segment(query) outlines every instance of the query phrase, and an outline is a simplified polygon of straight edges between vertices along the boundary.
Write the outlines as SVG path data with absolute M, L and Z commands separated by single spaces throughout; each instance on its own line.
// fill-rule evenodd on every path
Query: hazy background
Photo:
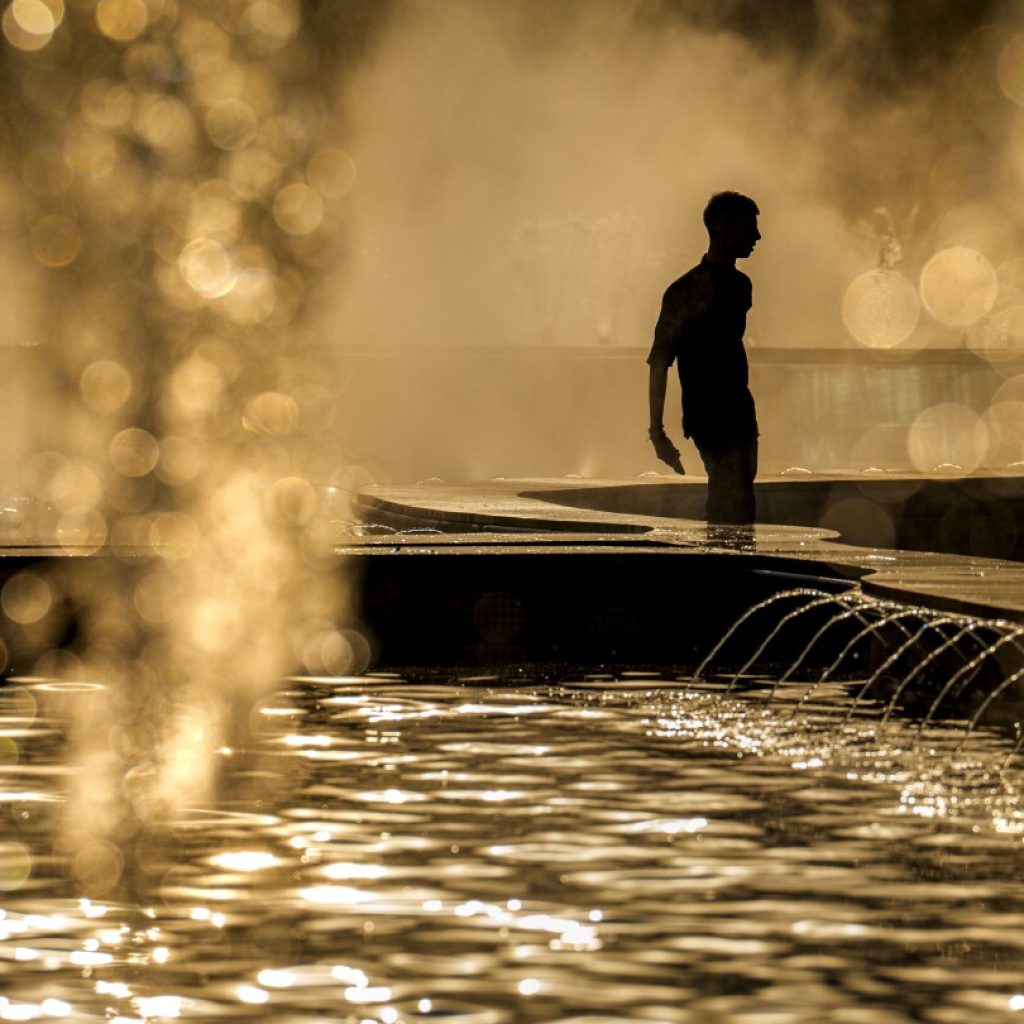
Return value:
M 646 421 L 644 356 L 665 286 L 700 258 L 706 240 L 699 216 L 709 193 L 726 187 L 746 191 L 761 205 L 763 241 L 744 267 L 755 283 L 748 335 L 768 469 L 808 463 L 813 470 L 962 462 L 963 408 L 983 420 L 1013 362 L 1003 359 L 989 384 L 964 383 L 959 363 L 922 384 L 892 353 L 944 347 L 981 353 L 979 371 L 989 372 L 992 354 L 1024 344 L 1020 234 L 1024 61 L 1019 4 L 866 0 L 698 3 L 663 0 L 433 0 L 376 6 L 358 63 L 336 95 L 342 120 L 337 142 L 353 157 L 355 174 L 345 209 L 346 253 L 318 294 L 324 344 L 341 351 L 339 425 L 349 459 L 381 478 L 569 473 L 626 475 L 655 468 L 643 442 Z M 768 348 L 861 350 L 875 369 L 851 384 L 847 368 L 793 374 L 774 356 L 767 369 L 757 352 Z M 940 429 L 919 459 L 908 453 L 907 433 L 918 416 L 941 402 L 958 406 L 956 430 Z M 987 427 L 979 464 L 1014 462 Z M 882 425 L 888 439 L 879 450 L 853 451 L 863 431 Z M 583 362 L 552 349 L 588 349 Z M 700 467 L 691 449 L 683 455 L 692 472 Z
M 298 145 L 315 154 L 286 180 L 317 192 L 322 220 L 288 242 L 301 257 L 306 342 L 334 360 L 320 377 L 319 420 L 334 423 L 315 476 L 349 489 L 366 480 L 579 474 L 629 476 L 659 468 L 646 445 L 646 355 L 662 291 L 705 250 L 700 213 L 710 192 L 729 187 L 749 192 L 761 205 L 763 242 L 743 266 L 755 283 L 747 340 L 761 425 L 764 470 L 1006 466 L 1024 458 L 1024 364 L 1024 262 L 1021 244 L 1024 155 L 1024 7 L 999 0 L 322 0 L 280 0 L 317 42 L 298 58 L 305 91 L 271 127 L 224 158 L 240 167 Z M 66 346 L 52 326 L 54 295 L 79 308 L 69 321 L 79 333 L 92 317 L 109 326 L 111 304 L 88 282 L 90 246 L 68 265 L 47 265 L 32 232 L 54 212 L 75 219 L 108 148 L 81 146 L 83 118 L 66 114 L 73 37 L 62 29 L 40 53 L 0 59 L 0 143 L 5 185 L 0 191 L 0 296 L 5 313 L 0 330 L 0 474 L 17 492 L 30 435 L 34 367 Z M 257 109 L 278 71 L 265 67 L 263 77 L 221 86 Z M 122 160 L 103 170 L 121 196 L 161 176 L 126 176 Z M 246 197 L 245 217 L 274 221 L 270 199 Z M 154 24 L 191 4 L 145 0 Z M 677 394 L 671 392 L 665 422 L 677 432 Z M 131 51 L 158 67 L 142 35 Z M 100 233 L 111 217 L 98 205 L 89 212 Z M 688 470 L 701 469 L 693 448 L 683 445 Z M 223 0 L 216 18 L 245 5 Z M 10 142 L 35 138 L 34 153 Z

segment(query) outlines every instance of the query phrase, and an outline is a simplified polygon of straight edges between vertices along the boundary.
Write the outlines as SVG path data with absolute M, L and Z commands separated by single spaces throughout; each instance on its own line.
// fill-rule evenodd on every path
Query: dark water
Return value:
M 936 728 L 913 750 L 910 725 L 891 721 L 882 735 L 871 715 L 841 721 L 848 705 L 840 688 L 794 718 L 791 705 L 638 676 L 498 687 L 487 678 L 455 685 L 414 685 L 395 678 L 296 680 L 254 711 L 260 734 L 216 807 L 198 809 L 134 850 L 130 898 L 85 899 L 56 831 L 69 828 L 64 797 L 76 768 L 64 747 L 60 718 L 34 683 L 0 690 L 0 1019 L 140 1020 L 407 1021 L 733 1021 L 754 1024 L 1002 1021 L 1024 1018 L 1024 824 L 1016 770 L 1000 771 L 1008 741 L 980 733 L 955 756 L 956 728 Z

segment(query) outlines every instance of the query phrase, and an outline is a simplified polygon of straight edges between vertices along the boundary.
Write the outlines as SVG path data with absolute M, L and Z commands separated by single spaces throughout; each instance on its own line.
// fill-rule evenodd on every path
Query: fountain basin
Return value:
M 843 669 L 871 683 L 872 698 L 900 697 L 909 713 L 925 715 L 948 678 L 975 652 L 968 631 L 938 651 L 926 632 L 945 645 L 943 629 L 962 630 L 975 619 L 1000 637 L 1024 620 L 1024 565 L 1012 561 L 934 552 L 860 546 L 841 542 L 835 532 L 807 526 L 759 524 L 750 528 L 711 528 L 698 521 L 643 513 L 692 503 L 703 488 L 695 483 L 530 480 L 365 488 L 357 507 L 371 535 L 351 539 L 340 551 L 362 580 L 363 623 L 374 639 L 377 666 L 544 664 L 630 668 L 668 666 L 692 671 L 747 610 L 798 589 L 810 597 L 796 624 L 776 635 L 771 618 L 757 622 L 773 642 L 758 665 L 773 692 L 785 666 L 797 663 L 810 679 L 855 643 Z M 971 708 L 999 685 L 1005 707 L 1016 708 L 1015 671 L 1020 667 L 1019 647 L 1002 645 L 970 678 L 962 707 Z M 859 638 L 862 620 L 841 613 L 844 600 L 867 601 L 898 619 L 907 610 L 923 624 Z M 742 671 L 757 636 L 726 649 L 716 668 Z M 799 507 L 806 482 L 773 481 L 778 499 Z M 927 666 L 907 689 L 902 682 L 922 658 Z M 827 492 L 829 481 L 814 481 L 820 493 Z M 814 639 L 827 628 L 827 644 Z M 850 481 L 831 482 L 840 492 Z

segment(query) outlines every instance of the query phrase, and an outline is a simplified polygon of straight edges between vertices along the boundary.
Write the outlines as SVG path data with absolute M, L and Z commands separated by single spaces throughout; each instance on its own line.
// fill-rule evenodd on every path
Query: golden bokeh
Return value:
M 321 664 L 366 664 L 337 650 L 359 647 L 343 633 L 346 585 L 325 553 L 320 478 L 329 475 L 306 433 L 326 418 L 320 362 L 309 355 L 306 302 L 323 267 L 332 262 L 324 205 L 352 188 L 352 159 L 324 143 L 339 134 L 302 6 L 293 0 L 229 0 L 211 4 L 157 0 L 84 0 L 65 9 L 59 0 L 8 0 L 3 13 L 11 119 L 2 123 L 9 171 L 22 188 L 2 197 L 13 241 L 26 254 L 27 338 L 35 387 L 25 413 L 27 451 L 18 468 L 25 501 L 0 510 L 0 525 L 13 535 L 38 536 L 68 555 L 98 553 L 101 558 L 61 559 L 60 570 L 16 573 L 0 590 L 12 661 L 63 677 L 97 679 L 98 703 L 68 724 L 78 768 L 57 833 L 71 885 L 88 892 L 132 884 L 136 868 L 121 840 L 137 826 L 149 830 L 213 799 L 239 706 L 246 706 L 296 668 L 309 635 L 334 635 Z
M 996 468 L 1004 467 L 1024 459 L 1024 399 L 995 400 L 983 414 L 983 421 L 988 432 L 989 450 L 986 459 L 987 464 Z
M 109 79 L 97 78 L 87 83 L 83 89 L 81 106 L 84 114 L 89 121 L 98 127 L 109 129 L 122 128 L 129 122 L 134 108 L 135 99 L 133 91 L 129 86 Z
M 3 586 L 0 596 L 0 605 L 9 619 L 23 625 L 37 623 L 49 613 L 53 603 L 54 595 L 49 583 L 38 575 L 30 572 L 21 572 L 10 578 Z
M 268 320 L 274 313 L 278 306 L 277 278 L 273 272 L 265 267 L 257 266 L 240 269 L 233 288 L 224 300 L 224 312 L 227 318 L 239 325 L 255 325 Z
M 173 486 L 179 486 L 195 480 L 202 472 L 206 464 L 206 458 L 203 444 L 200 440 L 174 435 L 164 436 L 160 443 L 160 458 L 155 471 L 160 481 Z
M 33 224 L 30 241 L 32 252 L 36 259 L 45 266 L 55 268 L 67 266 L 77 258 L 81 250 L 82 240 L 76 224 L 69 218 L 59 215 L 51 215 L 40 218 Z
M 989 312 L 994 305 L 998 291 L 998 280 L 995 270 L 986 257 L 976 250 L 963 246 L 954 246 L 937 252 L 925 265 L 920 275 L 920 293 L 922 301 L 929 313 L 939 322 L 952 326 L 969 326 Z
M 91 512 L 99 506 L 103 499 L 103 485 L 97 472 L 86 460 L 63 460 L 53 473 L 47 486 L 47 496 L 60 511 L 74 515 L 83 515 Z
M 119 147 L 114 137 L 105 130 L 96 128 L 79 122 L 65 134 L 64 157 L 69 167 L 76 176 L 91 179 L 100 179 L 110 174 L 118 163 Z
M 984 421 L 971 407 L 959 403 L 945 402 L 933 405 L 916 416 L 909 429 L 907 442 L 908 454 L 913 466 L 918 472 L 963 475 L 972 472 L 982 464 L 988 447 L 988 432 Z
M 263 147 L 257 145 L 253 145 L 242 150 L 231 153 L 227 163 L 226 172 L 227 180 L 235 194 L 244 201 L 253 201 L 268 198 L 276 186 L 284 169 L 282 163 Z
M 307 181 L 324 199 L 339 199 L 348 194 L 355 184 L 357 175 L 356 162 L 348 152 L 336 147 L 327 147 L 319 150 L 310 157 L 306 167 Z
M 181 274 L 186 283 L 197 293 L 205 298 L 218 298 L 226 294 L 234 287 L 237 277 L 237 272 L 230 254 L 224 246 L 210 238 L 193 239 L 182 251 L 178 263 Z
M 876 269 L 860 274 L 848 287 L 843 298 L 842 309 L 843 321 L 852 336 L 863 345 L 873 348 L 891 348 L 907 340 L 915 330 L 920 316 L 920 306 L 916 289 L 902 274 L 892 270 Z
M 160 556 L 165 559 L 175 561 L 190 557 L 199 547 L 201 537 L 199 527 L 191 516 L 180 512 L 164 512 L 153 517 L 150 529 L 150 542 Z
M 95 11 L 96 26 L 103 35 L 118 42 L 128 42 L 135 39 L 145 31 L 149 18 L 148 10 L 143 0 L 98 0 Z
M 224 374 L 218 364 L 204 355 L 194 354 L 176 366 L 169 382 L 170 396 L 172 403 L 167 412 L 176 420 L 194 420 L 204 417 L 215 409 L 222 399 L 226 383 Z
M 241 34 L 249 36 L 260 48 L 267 50 L 277 50 L 287 44 L 298 32 L 300 21 L 300 12 L 297 0 L 253 0 L 245 8 L 238 24 L 238 29 Z
M 236 150 L 247 146 L 255 137 L 258 123 L 257 116 L 252 107 L 244 101 L 236 98 L 228 98 L 218 102 L 207 112 L 205 120 L 206 131 L 214 145 L 223 150 Z
M 48 44 L 64 17 L 64 6 L 62 0 L 12 0 L 2 16 L 2 27 L 7 40 L 18 49 L 29 52 L 40 50 Z
M 94 553 L 100 551 L 106 543 L 108 534 L 107 524 L 103 515 L 94 509 L 90 511 L 66 513 L 61 516 L 57 523 L 56 532 L 58 543 L 63 547 L 76 550 L 77 553 Z
M 302 183 L 293 183 L 282 188 L 276 195 L 273 205 L 274 218 L 282 230 L 292 235 L 307 235 L 320 226 L 324 215 L 323 201 L 318 193 L 311 187 Z
M 109 457 L 111 464 L 116 471 L 127 477 L 140 477 L 152 472 L 158 462 L 160 453 L 159 444 L 152 434 L 142 428 L 132 427 L 119 431 L 110 442 Z
M 24 158 L 22 178 L 30 192 L 43 197 L 52 197 L 61 195 L 70 187 L 74 180 L 73 171 L 64 158 L 61 148 L 52 144 L 43 144 L 31 149 Z
M 294 433 L 299 424 L 299 412 L 296 402 L 291 396 L 277 392 L 265 392 L 255 396 L 246 404 L 243 415 L 243 426 L 249 432 L 277 438 L 284 438 Z
M 136 130 L 141 138 L 155 150 L 162 151 L 164 158 L 173 165 L 184 168 L 188 166 L 193 155 L 190 148 L 196 137 L 196 128 L 193 116 L 188 107 L 175 96 L 141 100 L 136 106 L 133 120 Z
M 83 370 L 79 380 L 79 389 L 86 406 L 97 413 L 110 414 L 122 408 L 132 394 L 132 382 L 130 373 L 117 361 L 109 359 L 101 359 L 91 363 Z

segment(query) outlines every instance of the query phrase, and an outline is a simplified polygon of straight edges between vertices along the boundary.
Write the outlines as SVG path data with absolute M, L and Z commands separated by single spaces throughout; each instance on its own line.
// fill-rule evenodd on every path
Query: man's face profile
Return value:
M 757 242 L 761 237 L 757 224 L 757 216 L 753 214 L 737 213 L 723 218 L 717 226 L 717 230 L 722 246 L 732 256 L 736 258 L 745 258 L 750 256 Z

